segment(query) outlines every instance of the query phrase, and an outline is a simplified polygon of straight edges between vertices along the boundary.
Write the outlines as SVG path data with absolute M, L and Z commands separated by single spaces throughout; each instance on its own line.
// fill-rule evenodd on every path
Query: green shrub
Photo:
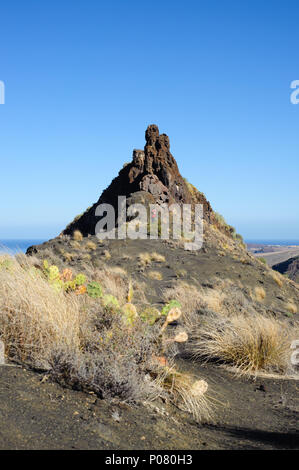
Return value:
M 96 298 L 101 298 L 103 295 L 102 289 L 101 285 L 97 282 L 96 283 L 95 281 L 88 284 L 87 285 L 87 293 L 89 297 Z
M 110 307 L 118 309 L 120 308 L 118 300 L 114 296 L 110 294 L 107 294 L 103 296 L 103 305 L 106 307 Z
M 173 299 L 174 300 L 170 300 L 163 308 L 161 312 L 162 317 L 163 316 L 167 316 L 170 310 L 175 307 L 181 309 L 182 307 L 182 305 L 177 300 Z

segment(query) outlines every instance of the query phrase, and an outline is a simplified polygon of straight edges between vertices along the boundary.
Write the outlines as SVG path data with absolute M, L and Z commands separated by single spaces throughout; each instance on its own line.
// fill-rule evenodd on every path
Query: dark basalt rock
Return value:
M 134 194 L 138 195 L 137 200 L 142 193 L 146 204 L 176 203 L 183 204 L 190 204 L 199 203 L 203 204 L 204 210 L 204 217 L 209 223 L 214 223 L 214 215 L 211 206 L 202 193 L 192 190 L 181 175 L 176 162 L 170 151 L 170 143 L 167 134 L 160 134 L 157 125 L 149 125 L 145 133 L 146 144 L 143 150 L 133 149 L 133 155 L 132 162 L 126 165 L 120 170 L 119 174 L 103 192 L 98 201 L 81 216 L 68 225 L 62 234 L 66 235 L 70 235 L 76 230 L 80 230 L 84 236 L 95 234 L 95 227 L 98 219 L 95 215 L 95 209 L 100 204 L 107 203 L 113 205 L 117 215 L 118 203 L 118 196 L 127 196 L 127 205 L 136 201 Z
M 272 269 L 277 271 L 288 276 L 292 281 L 298 282 L 299 280 L 299 257 L 294 257 L 285 261 L 272 266 Z

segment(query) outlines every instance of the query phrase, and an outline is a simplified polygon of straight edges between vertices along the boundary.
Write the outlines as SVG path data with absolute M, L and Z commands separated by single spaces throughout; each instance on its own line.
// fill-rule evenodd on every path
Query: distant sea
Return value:
M 0 239 L 0 253 L 7 252 L 13 254 L 20 252 L 26 252 L 27 248 L 31 246 L 43 243 L 46 239 Z M 295 245 L 299 246 L 299 240 L 292 240 L 270 239 L 249 239 L 244 241 L 247 243 L 259 244 L 270 245 L 284 245 L 282 246 L 291 245 Z
M 249 239 L 245 240 L 245 243 L 255 244 L 272 245 L 280 245 L 285 246 L 294 245 L 298 245 L 299 247 L 299 240 L 289 239 L 288 240 L 284 239 Z
M 33 245 L 40 244 L 47 240 L 44 239 L 1 239 L 0 242 L 0 253 L 7 252 L 5 253 L 15 254 L 19 252 L 26 252 L 27 248 Z

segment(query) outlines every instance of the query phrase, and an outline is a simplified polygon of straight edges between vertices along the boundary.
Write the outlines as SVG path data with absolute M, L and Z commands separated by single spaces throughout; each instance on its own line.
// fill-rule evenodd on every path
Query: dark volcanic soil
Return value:
M 145 406 L 131 407 L 125 404 L 110 403 L 99 399 L 94 395 L 61 388 L 59 385 L 43 380 L 43 375 L 14 366 L 0 366 L 0 449 L 180 449 L 299 449 L 299 437 L 298 416 L 299 412 L 298 393 L 298 381 L 288 380 L 258 379 L 254 382 L 233 378 L 231 372 L 212 366 L 194 366 L 194 371 L 207 380 L 210 386 L 212 396 L 221 402 L 215 412 L 214 422 L 199 425 L 193 421 L 191 417 L 176 408 L 161 401 Z

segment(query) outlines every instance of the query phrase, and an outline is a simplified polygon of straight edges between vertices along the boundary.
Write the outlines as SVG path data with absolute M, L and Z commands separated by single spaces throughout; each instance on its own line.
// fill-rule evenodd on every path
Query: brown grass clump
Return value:
M 270 275 L 276 284 L 281 288 L 285 280 L 281 274 L 275 271 L 271 270 L 270 273 Z
M 85 246 L 87 250 L 94 251 L 98 248 L 97 247 L 96 243 L 95 243 L 91 241 L 87 241 L 86 245 Z
M 140 253 L 138 256 L 139 263 L 144 267 L 149 266 L 151 263 L 151 255 L 149 253 L 143 252 L 145 253 Z
M 291 301 L 287 303 L 286 308 L 288 312 L 292 314 L 296 314 L 298 309 L 297 310 L 297 306 Z
M 156 271 L 149 271 L 147 274 L 148 278 L 152 279 L 153 280 L 162 280 L 163 278 L 162 274 L 160 272 Z
M 257 286 L 254 291 L 255 297 L 257 301 L 261 302 L 265 299 L 266 295 L 264 288 Z
M 68 262 L 72 261 L 76 256 L 74 253 L 66 252 L 62 255 L 64 256 L 64 260 Z
M 75 230 L 73 233 L 73 238 L 74 240 L 79 242 L 83 240 L 83 236 L 81 232 L 79 230 Z
M 161 263 L 165 262 L 166 260 L 164 256 L 156 252 L 152 252 L 154 253 L 151 253 L 150 258 L 151 256 L 151 261 Z
M 126 275 L 127 277 L 127 271 L 123 268 L 119 266 L 115 266 L 113 267 L 109 267 L 110 272 L 114 273 L 114 274 L 125 277 Z
M 227 318 L 216 314 L 205 318 L 201 325 L 193 334 L 193 339 L 190 350 L 195 358 L 209 360 L 217 361 L 235 366 L 240 375 L 256 374 L 260 371 L 285 373 L 289 360 L 289 351 L 291 342 L 290 335 L 290 331 L 286 323 L 282 323 L 276 319 L 266 317 L 260 314 L 251 315 L 249 316 L 237 315 Z
M 199 422 L 209 420 L 212 416 L 212 407 L 209 398 L 206 393 L 208 389 L 208 384 L 203 380 L 199 380 L 195 377 L 189 374 L 178 372 L 173 368 L 166 365 L 163 370 L 159 379 L 164 389 L 166 389 L 171 398 L 171 401 L 181 409 L 193 415 L 194 419 Z
M 80 242 L 76 241 L 77 240 L 72 240 L 70 243 L 72 247 L 73 248 L 79 250 L 81 249 L 81 246 Z
M 165 257 L 162 255 L 156 252 L 149 253 L 147 252 L 143 252 L 145 253 L 140 253 L 138 256 L 139 264 L 144 267 L 150 266 L 152 262 L 162 263 L 166 261 Z
M 103 255 L 104 259 L 109 260 L 111 257 L 111 255 L 109 251 L 108 250 L 104 250 Z

